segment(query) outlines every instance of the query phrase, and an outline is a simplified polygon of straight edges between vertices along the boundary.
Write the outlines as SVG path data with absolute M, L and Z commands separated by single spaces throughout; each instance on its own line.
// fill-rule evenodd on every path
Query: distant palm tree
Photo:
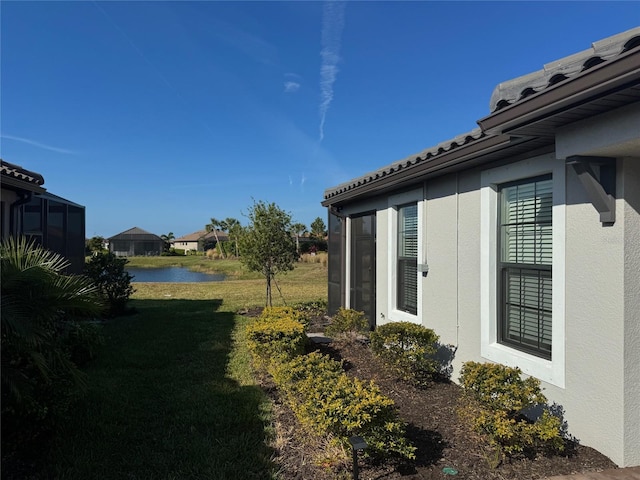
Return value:
M 216 248 L 219 248 L 219 238 L 217 232 L 222 229 L 224 225 L 224 221 L 219 220 L 215 218 L 211 218 L 210 223 L 205 226 L 207 232 L 213 232 L 216 240 Z M 220 249 L 221 254 L 224 259 L 224 252 Z
M 305 225 L 301 223 L 296 223 L 292 225 L 292 230 L 296 235 L 296 250 L 299 254 L 300 253 L 299 242 L 299 237 L 305 233 L 307 229 Z
M 161 235 L 161 239 L 163 240 L 163 251 L 167 252 L 169 251 L 171 247 L 171 242 L 176 239 L 173 233 L 174 232 L 169 232 L 169 233 L 165 235 Z
M 242 227 L 239 221 L 232 217 L 227 217 L 224 221 L 228 231 L 230 240 L 233 240 L 235 249 L 235 256 L 238 257 L 238 240 L 240 235 L 242 231 Z

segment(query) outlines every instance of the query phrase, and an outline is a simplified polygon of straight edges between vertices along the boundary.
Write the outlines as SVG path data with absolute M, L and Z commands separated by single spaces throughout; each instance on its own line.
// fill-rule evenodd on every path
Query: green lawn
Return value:
M 200 479 L 275 478 L 269 446 L 272 434 L 269 401 L 254 380 L 242 334 L 243 327 L 249 319 L 235 313 L 238 309 L 264 304 L 264 281 L 252 279 L 195 284 L 135 284 L 137 290 L 131 303 L 137 314 L 111 320 L 103 326 L 106 343 L 88 369 L 89 390 L 86 402 L 77 411 L 57 440 L 53 451 L 51 472 L 56 479 Z M 318 264 L 299 264 L 294 271 L 277 279 L 287 303 L 326 299 L 326 269 Z M 273 303 L 283 304 L 278 297 Z

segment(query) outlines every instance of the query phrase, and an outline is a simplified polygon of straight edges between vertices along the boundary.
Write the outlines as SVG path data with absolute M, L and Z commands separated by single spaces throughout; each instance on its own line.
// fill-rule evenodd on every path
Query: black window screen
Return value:
M 499 341 L 544 358 L 551 359 L 552 330 L 552 212 L 553 200 L 551 175 L 502 185 L 499 191 L 500 195 L 499 228 L 500 248 L 499 277 L 501 284 L 500 292 L 502 305 L 499 326 Z
M 343 239 L 344 233 L 344 219 L 333 214 L 329 213 L 328 224 L 328 311 L 329 315 L 333 315 L 338 312 L 339 307 L 344 306 L 344 243 Z
M 413 203 L 398 207 L 398 239 L 397 288 L 397 309 L 413 314 L 417 314 L 417 265 L 418 243 L 418 226 L 417 203 Z

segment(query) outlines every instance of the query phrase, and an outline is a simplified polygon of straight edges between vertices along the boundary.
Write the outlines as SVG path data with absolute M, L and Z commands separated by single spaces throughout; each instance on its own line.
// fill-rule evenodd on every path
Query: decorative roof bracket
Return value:
M 588 195 L 589 199 L 600 215 L 600 221 L 604 224 L 613 224 L 615 221 L 615 205 L 616 163 L 616 159 L 608 157 L 582 156 L 579 155 L 567 157 L 566 164 L 572 166 Z M 599 167 L 599 175 L 596 175 L 594 167 Z

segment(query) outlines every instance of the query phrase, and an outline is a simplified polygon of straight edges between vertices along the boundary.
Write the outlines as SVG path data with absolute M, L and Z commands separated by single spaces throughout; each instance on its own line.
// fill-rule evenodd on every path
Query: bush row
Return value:
M 477 430 L 488 434 L 500 453 L 509 455 L 521 453 L 532 455 L 538 452 L 550 453 L 562 451 L 564 447 L 561 420 L 550 413 L 546 406 L 547 398 L 541 393 L 540 382 L 534 378 L 523 379 L 519 369 L 496 364 L 468 362 L 462 367 L 460 382 L 470 402 L 461 412 L 462 417 L 472 423 Z M 402 379 L 418 386 L 429 385 L 443 368 L 436 356 L 440 339 L 433 330 L 408 322 L 392 322 L 380 326 L 369 334 L 371 350 L 377 356 Z M 327 331 L 330 336 L 348 339 L 358 333 L 367 333 L 368 327 L 363 313 L 347 309 L 339 309 Z
M 344 373 L 341 363 L 318 353 L 303 354 L 305 339 L 304 315 L 286 307 L 265 308 L 261 317 L 247 327 L 247 342 L 257 367 L 264 369 L 271 374 L 277 386 L 301 423 L 314 432 L 334 439 L 347 447 L 349 437 L 357 435 L 363 437 L 368 443 L 367 454 L 376 457 L 396 456 L 415 459 L 415 449 L 405 437 L 405 426 L 399 419 L 393 401 L 383 395 L 373 382 L 364 382 L 350 377 Z

